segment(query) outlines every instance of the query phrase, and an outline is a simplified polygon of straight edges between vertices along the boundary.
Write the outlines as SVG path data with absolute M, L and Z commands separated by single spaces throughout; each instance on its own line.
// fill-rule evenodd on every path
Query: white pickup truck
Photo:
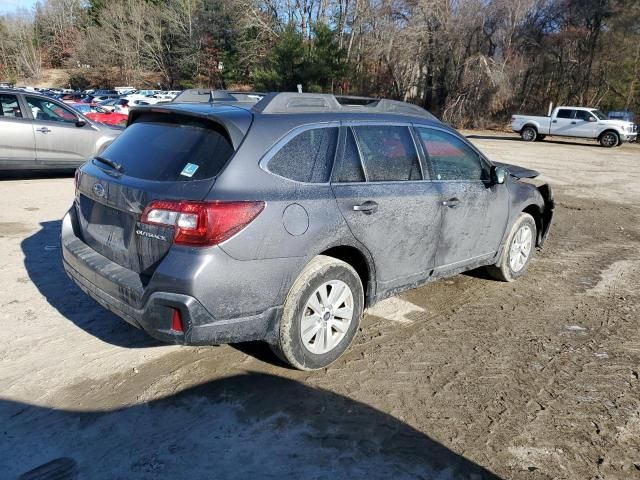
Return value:
M 631 122 L 620 120 L 610 120 L 600 111 L 592 108 L 560 106 L 555 108 L 550 116 L 512 115 L 512 130 L 520 134 L 522 140 L 529 141 L 543 140 L 547 135 L 595 139 L 604 147 L 612 147 L 620 145 L 624 142 L 633 142 L 637 140 L 637 125 Z

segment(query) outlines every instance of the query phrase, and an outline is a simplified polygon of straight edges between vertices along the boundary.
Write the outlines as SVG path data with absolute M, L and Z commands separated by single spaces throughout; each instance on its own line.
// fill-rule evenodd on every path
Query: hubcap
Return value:
M 509 261 L 511 269 L 515 272 L 519 272 L 526 264 L 531 252 L 533 241 L 532 231 L 530 227 L 524 224 L 517 232 L 512 242 L 510 249 Z
M 303 345 L 310 352 L 316 354 L 324 354 L 330 352 L 339 344 L 346 334 L 352 322 L 354 305 L 352 292 L 347 284 L 339 280 L 333 280 L 323 284 L 310 296 L 303 311 L 300 332 Z
M 528 141 L 532 140 L 534 137 L 534 131 L 531 129 L 526 129 L 524 132 L 524 139 Z

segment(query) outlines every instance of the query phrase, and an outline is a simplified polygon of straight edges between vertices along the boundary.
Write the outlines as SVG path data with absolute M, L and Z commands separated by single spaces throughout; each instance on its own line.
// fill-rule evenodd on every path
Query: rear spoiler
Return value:
M 167 103 L 155 105 L 135 106 L 130 110 L 127 127 L 136 122 L 142 115 L 149 114 L 156 114 L 198 118 L 213 122 L 223 128 L 228 136 L 235 150 L 237 150 L 250 127 L 253 120 L 253 115 L 246 109 L 227 105 L 195 104 L 178 104 L 174 105 Z

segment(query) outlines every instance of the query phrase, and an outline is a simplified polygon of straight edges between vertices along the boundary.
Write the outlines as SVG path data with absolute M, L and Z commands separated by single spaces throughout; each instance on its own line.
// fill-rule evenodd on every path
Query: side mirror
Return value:
M 598 120 L 595 117 L 591 116 L 588 117 L 588 122 L 595 122 Z
M 492 166 L 490 174 L 491 176 L 491 180 L 493 184 L 503 184 L 506 180 L 508 172 L 505 168 L 501 167 Z
M 77 119 L 76 123 L 76 127 L 83 127 L 88 123 L 85 120 L 81 119 Z

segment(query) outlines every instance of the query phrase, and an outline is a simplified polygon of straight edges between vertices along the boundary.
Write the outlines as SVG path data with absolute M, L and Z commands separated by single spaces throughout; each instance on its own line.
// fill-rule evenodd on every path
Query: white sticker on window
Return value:
M 198 169 L 199 167 L 198 165 L 187 163 L 180 174 L 181 176 L 192 177 Z

